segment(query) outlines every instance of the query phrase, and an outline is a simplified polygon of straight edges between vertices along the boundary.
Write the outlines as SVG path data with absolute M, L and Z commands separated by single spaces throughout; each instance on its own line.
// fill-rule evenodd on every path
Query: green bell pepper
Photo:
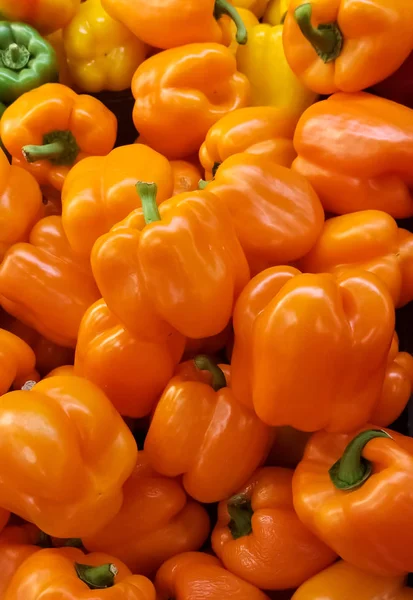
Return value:
M 46 83 L 58 80 L 58 63 L 54 48 L 33 28 L 26 24 L 0 21 L 0 102 L 10 104 L 23 94 Z

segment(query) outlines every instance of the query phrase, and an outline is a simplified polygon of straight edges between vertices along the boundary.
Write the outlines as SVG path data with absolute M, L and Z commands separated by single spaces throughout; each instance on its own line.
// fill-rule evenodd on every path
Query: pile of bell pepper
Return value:
M 405 0 L 0 0 L 0 596 L 2 600 L 413 600 L 407 574 L 413 571 L 413 440 L 405 427 L 407 407 L 413 391 L 413 359 L 397 317 L 413 304 L 413 3 Z

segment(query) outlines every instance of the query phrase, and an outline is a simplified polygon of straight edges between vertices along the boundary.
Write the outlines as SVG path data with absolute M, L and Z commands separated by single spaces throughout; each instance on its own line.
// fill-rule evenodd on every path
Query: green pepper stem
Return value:
M 337 23 L 334 22 L 320 25 L 316 28 L 311 24 L 312 6 L 309 2 L 296 8 L 294 14 L 295 19 L 302 33 L 311 44 L 319 57 L 326 63 L 333 61 L 340 55 L 343 44 L 343 37 Z
M 161 220 L 161 218 L 158 207 L 156 202 L 157 192 L 157 185 L 154 183 L 148 183 L 140 181 L 136 185 L 136 189 L 141 200 L 142 207 L 145 221 L 146 224 L 150 224 Z
M 23 148 L 23 152 L 24 156 L 29 163 L 32 163 L 41 160 L 46 160 L 55 159 L 61 157 L 65 150 L 65 146 L 63 142 L 59 141 L 43 145 L 28 145 Z
M 209 357 L 205 355 L 199 355 L 194 359 L 194 363 L 198 370 L 202 370 L 209 371 L 212 379 L 211 384 L 214 391 L 218 391 L 223 388 L 227 386 L 225 375 L 223 372 L 213 360 Z
M 29 50 L 25 46 L 15 43 L 11 43 L 7 48 L 1 51 L 0 56 L 4 66 L 10 69 L 15 71 L 19 71 L 25 67 L 26 67 L 30 60 L 31 56 Z
M 244 495 L 236 495 L 229 500 L 227 506 L 228 513 L 230 517 L 230 521 L 228 526 L 232 535 L 233 539 L 238 539 L 241 537 L 246 536 L 252 533 L 252 523 L 253 509 L 250 500 Z
M 208 181 L 201 179 L 198 183 L 198 187 L 200 190 L 204 190 L 209 185 L 210 181 Z
M 65 165 L 72 166 L 74 163 L 80 151 L 75 138 L 72 132 L 67 130 L 61 131 L 53 131 L 43 136 L 43 145 L 27 145 L 22 148 L 22 152 L 27 161 L 31 163 L 42 160 L 47 160 L 53 164 L 60 165 Z
M 359 434 L 349 443 L 340 459 L 330 468 L 329 473 L 332 482 L 337 489 L 346 491 L 356 489 L 365 483 L 372 473 L 372 467 L 371 462 L 362 457 L 362 452 L 365 446 L 372 440 L 378 438 L 391 438 L 391 436 L 382 430 L 367 430 Z
M 244 23 L 239 13 L 235 7 L 230 4 L 227 0 L 215 0 L 214 17 L 218 20 L 221 16 L 226 15 L 230 17 L 235 24 L 237 29 L 236 40 L 238 44 L 243 45 L 247 44 L 248 38 L 248 34 Z
M 85 583 L 91 590 L 96 589 L 106 589 L 114 586 L 115 580 L 118 570 L 114 564 L 106 564 L 99 566 L 93 566 L 75 563 L 75 569 L 79 579 Z

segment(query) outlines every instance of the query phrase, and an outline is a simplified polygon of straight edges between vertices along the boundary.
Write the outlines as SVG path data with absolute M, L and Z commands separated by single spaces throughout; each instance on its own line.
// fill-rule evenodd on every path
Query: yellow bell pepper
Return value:
M 269 0 L 234 0 L 233 3 L 237 8 L 237 9 L 241 8 L 246 9 L 252 12 L 259 20 L 263 16 L 268 4 Z
M 252 11 L 242 8 L 237 8 L 238 12 L 248 32 L 255 26 L 259 24 L 259 20 Z M 235 56 L 239 45 L 236 39 L 237 31 L 237 27 L 234 21 L 231 20 L 229 26 L 231 41 L 229 48 Z
M 77 13 L 70 23 L 63 31 L 63 38 L 69 70 L 74 83 L 80 90 L 91 93 L 103 91 L 121 91 L 130 87 L 133 74 L 146 57 L 148 47 L 128 30 L 126 26 L 110 17 L 103 8 L 100 0 L 88 0 L 81 4 Z
M 298 117 L 316 100 L 317 95 L 305 87 L 298 79 L 289 66 L 285 57 L 282 38 L 283 25 L 273 26 L 267 24 L 259 24 L 248 31 L 248 43 L 244 46 L 239 46 L 237 50 L 237 58 L 238 70 L 247 76 L 251 85 L 251 106 L 273 106 L 290 109 L 290 113 Z
M 287 12 L 289 3 L 290 0 L 271 0 L 268 4 L 263 18 L 263 22 L 273 25 L 273 26 L 282 24 Z

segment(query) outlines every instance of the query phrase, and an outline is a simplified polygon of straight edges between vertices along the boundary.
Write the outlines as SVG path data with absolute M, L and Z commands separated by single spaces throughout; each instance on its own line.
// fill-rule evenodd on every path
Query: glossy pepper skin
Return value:
M 260 19 L 263 16 L 268 4 L 269 0 L 234 0 L 234 5 L 238 8 L 246 9 L 250 11 Z
M 412 569 L 411 545 L 412 537 L 410 508 L 412 491 L 413 440 L 392 431 L 383 431 L 368 426 L 359 431 L 341 435 L 322 432 L 314 434 L 307 445 L 303 460 L 297 467 L 293 480 L 294 505 L 300 520 L 345 560 L 362 569 L 381 576 L 404 575 Z
M 48 377 L 28 391 L 11 392 L 0 397 L 1 435 L 0 454 L 7 467 L 3 469 L 0 478 L 0 504 L 33 523 L 47 534 L 62 538 L 80 537 L 94 533 L 112 519 L 121 507 L 123 499 L 122 487 L 134 468 L 137 456 L 136 444 L 128 428 L 106 396 L 98 387 L 81 377 Z
M 34 526 L 29 524 L 25 524 L 20 526 L 7 526 L 0 534 L 0 568 L 1 572 L 0 585 L 0 598 L 4 598 L 7 589 L 15 573 L 22 563 L 30 556 L 41 549 L 42 537 L 42 533 Z
M 136 208 L 141 206 L 140 198 L 136 191 L 136 184 L 140 179 L 156 183 L 158 187 L 157 202 L 160 203 L 172 196 L 174 183 L 172 167 L 165 157 L 143 144 L 134 144 L 116 148 L 106 156 L 88 158 L 75 165 L 66 179 L 62 192 L 62 220 L 69 242 L 74 250 L 85 257 L 89 256 L 96 240 L 125 218 Z
M 292 597 L 292 600 L 314 600 L 321 598 L 328 600 L 345 600 L 352 597 L 362 600 L 413 600 L 413 590 L 405 587 L 405 576 L 394 576 L 382 577 L 363 571 L 344 561 L 339 561 L 302 584 Z
M 202 599 L 207 600 L 268 600 L 267 596 L 256 587 L 234 575 L 225 569 L 217 558 L 208 554 L 193 552 L 188 552 L 174 557 L 165 562 L 159 570 L 155 579 L 155 586 L 157 593 L 157 600 L 167 600 L 171 598 L 179 598 L 179 600 L 190 600 L 198 595 L 202 589 Z
M 376 275 L 360 270 L 348 270 L 335 276 L 328 274 L 301 274 L 291 267 L 275 267 L 258 274 L 246 287 L 238 300 L 234 313 L 235 344 L 232 362 L 233 372 L 232 386 L 235 396 L 246 405 L 253 406 L 258 416 L 269 425 L 278 426 L 289 425 L 299 430 L 311 432 L 321 429 L 339 432 L 350 431 L 368 422 L 380 396 L 395 325 L 394 307 L 388 291 Z M 274 374 L 274 363 L 279 374 Z
M 8 21 L 28 23 L 43 35 L 50 34 L 65 26 L 73 17 L 80 4 L 80 0 L 0 0 L 0 15 Z
M 23 95 L 7 109 L 1 120 L 1 137 L 6 148 L 12 156 L 14 163 L 32 172 L 41 185 L 48 185 L 61 191 L 64 180 L 73 164 L 89 155 L 106 155 L 114 147 L 117 131 L 117 121 L 115 115 L 98 100 L 88 95 L 78 95 L 68 87 L 57 83 L 50 83 L 39 87 Z
M 326 221 L 320 236 L 309 253 L 297 263 L 301 271 L 315 273 L 330 272 L 350 266 L 356 266 L 367 270 L 379 276 L 389 289 L 396 307 L 402 307 L 413 299 L 413 236 L 409 231 L 399 228 L 395 220 L 385 212 L 373 210 L 367 210 L 331 218 Z
M 61 217 L 51 216 L 40 220 L 31 231 L 29 243 L 16 244 L 9 249 L 0 267 L 0 303 L 6 311 L 23 322 L 54 343 L 66 347 L 75 347 L 80 323 L 84 313 L 100 296 L 93 278 L 88 260 L 75 255 L 69 245 L 62 226 Z
M 173 180 L 173 189 L 172 196 L 191 191 L 194 191 L 198 189 L 198 185 L 203 176 L 199 167 L 195 164 L 187 160 L 176 160 L 169 162 L 172 168 Z
M 260 107 L 247 107 L 236 110 L 223 117 L 211 127 L 200 149 L 199 155 L 207 180 L 212 179 L 221 163 L 232 155 L 244 152 L 269 158 L 275 162 L 289 168 L 296 156 L 292 141 L 297 121 L 289 110 L 271 106 L 262 106 Z
M 263 22 L 268 23 L 274 26 L 277 25 L 283 24 L 285 19 L 288 8 L 289 2 L 291 0 L 270 0 L 267 5 L 267 7 L 263 17 Z
M 292 485 L 293 470 L 276 467 L 267 467 L 258 470 L 234 496 L 220 503 L 218 510 L 218 521 L 213 531 L 211 540 L 213 549 L 228 570 L 261 589 L 276 590 L 295 588 L 333 562 L 336 558 L 335 553 L 309 531 L 299 520 L 293 508 Z
M 153 184 L 139 183 L 137 191 L 140 195 L 145 210 L 137 209 L 109 233 L 99 238 L 94 247 L 91 258 L 92 268 L 99 289 L 109 308 L 129 331 L 143 339 L 153 341 L 164 340 L 175 330 L 188 337 L 195 338 L 209 337 L 222 331 L 231 319 L 234 302 L 249 278 L 249 269 L 226 208 L 218 205 L 215 197 L 207 191 L 198 191 L 178 195 L 156 207 L 156 190 Z
M 30 556 L 17 570 L 8 588 L 4 600 L 18 600 L 22 598 L 29 600 L 38 600 L 41 596 L 53 598 L 63 594 L 69 600 L 101 600 L 106 599 L 121 600 L 155 600 L 155 591 L 153 585 L 147 578 L 140 575 L 133 575 L 122 562 L 110 555 L 102 553 L 85 554 L 77 548 L 61 548 L 57 549 L 45 549 Z M 100 569 L 87 569 L 88 566 L 93 567 L 100 567 Z
M 99 300 L 86 311 L 81 323 L 76 347 L 75 374 L 85 377 L 100 387 L 109 398 L 121 415 L 139 419 L 149 414 L 172 375 L 183 354 L 186 339 L 176 331 L 163 342 L 158 343 L 140 339 L 128 332 L 111 312 L 103 300 Z
M 324 211 L 315 192 L 305 179 L 293 171 L 275 163 L 269 157 L 244 153 L 240 153 L 227 158 L 217 170 L 214 180 L 207 187 L 229 210 L 239 240 L 254 274 L 270 266 L 289 263 L 306 254 L 313 246 L 322 230 L 324 219 Z
M 12 333 L 4 329 L 0 329 L 0 395 L 5 394 L 9 390 L 13 383 L 18 387 L 22 385 L 29 380 L 38 380 L 39 376 L 35 369 L 36 357 L 32 349 L 21 339 Z
M 410 167 L 413 156 L 413 110 L 387 100 L 362 92 L 351 96 L 341 93 L 335 94 L 328 99 L 311 106 L 302 116 L 298 123 L 294 138 L 294 144 L 298 157 L 293 164 L 293 169 L 305 176 L 317 192 L 326 211 L 335 214 L 343 214 L 369 209 L 383 210 L 395 218 L 405 218 L 413 215 L 413 198 L 410 190 L 413 180 Z
M 154 574 L 166 560 L 183 552 L 199 550 L 208 536 L 210 528 L 209 518 L 204 507 L 187 497 L 179 481 L 162 476 L 152 469 L 144 452 L 140 452 L 134 472 L 124 486 L 124 501 L 121 509 L 117 516 L 95 535 L 81 540 L 89 551 L 110 551 L 126 564 L 134 572 L 149 576 Z
M 316 100 L 317 94 L 308 89 L 297 77 L 293 72 L 286 59 L 283 47 L 283 25 L 272 26 L 264 23 L 256 26 L 249 30 L 249 39 L 247 45 L 237 47 L 237 60 L 238 70 L 249 78 L 251 86 L 251 105 L 256 106 L 275 106 L 287 109 L 297 117 Z
M 81 4 L 76 14 L 70 23 L 64 29 L 63 36 L 69 71 L 76 86 L 84 92 L 93 93 L 99 92 L 104 90 L 119 91 L 129 88 L 134 73 L 137 68 L 144 60 L 147 52 L 147 46 L 139 39 L 123 24 L 109 16 L 102 6 L 101 0 L 89 0 Z
M 56 54 L 53 48 L 35 29 L 23 23 L 10 23 L 6 21 L 0 21 L 0 101 L 9 104 L 13 102 L 21 95 L 43 84 L 58 80 L 58 66 Z
M 133 117 L 135 126 L 151 147 L 171 159 L 180 159 L 197 152 L 211 126 L 227 113 L 247 105 L 249 100 L 250 85 L 246 77 L 237 71 L 236 61 L 230 50 L 219 44 L 190 44 L 162 52 L 147 59 L 137 70 L 132 81 L 132 91 L 135 98 Z
M 0 263 L 8 248 L 16 242 L 27 241 L 30 231 L 42 214 L 43 210 L 42 195 L 38 183 L 32 175 L 23 169 L 10 165 L 4 152 L 0 150 Z
M 145 449 L 149 462 L 158 472 L 170 477 L 182 476 L 183 484 L 188 494 L 202 502 L 217 502 L 234 493 L 263 461 L 270 447 L 272 432 L 250 411 L 239 404 L 230 387 L 230 369 L 226 366 L 217 369 L 209 360 L 199 361 L 200 368 L 195 365 L 198 358 L 181 364 L 162 395 L 156 408 L 145 442 Z

